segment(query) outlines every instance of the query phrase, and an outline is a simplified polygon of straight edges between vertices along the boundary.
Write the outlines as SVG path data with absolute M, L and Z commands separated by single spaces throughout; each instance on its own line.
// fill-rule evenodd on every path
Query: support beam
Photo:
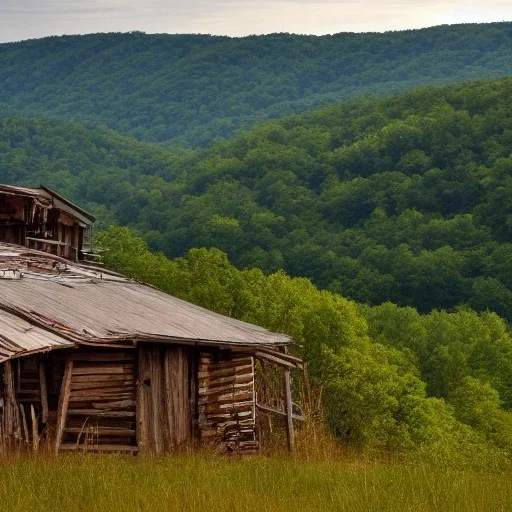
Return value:
M 292 363 L 282 358 L 280 353 L 276 353 L 274 356 L 266 352 L 261 351 L 257 351 L 254 355 L 258 358 L 277 365 L 288 368 L 296 368 L 297 364 Z
M 295 447 L 295 439 L 293 421 L 292 401 L 291 388 L 291 373 L 289 368 L 284 368 L 284 386 L 285 404 L 286 420 L 287 432 L 288 448 L 290 452 L 293 452 Z
M 269 406 L 258 403 L 256 403 L 256 408 L 264 412 L 271 413 L 279 415 L 283 417 L 286 417 L 286 412 Z M 305 417 L 302 415 L 292 414 L 292 417 L 294 420 L 305 421 Z
M 30 439 L 29 436 L 28 426 L 26 418 L 25 410 L 23 406 L 20 402 L 19 407 L 21 415 L 21 423 L 23 430 L 23 437 L 26 444 L 28 445 Z
M 266 354 L 279 357 L 278 358 L 283 361 L 286 361 L 293 364 L 293 367 L 301 369 L 302 367 L 303 369 L 304 361 L 297 357 L 293 356 L 282 350 L 270 349 L 263 347 L 257 349 L 258 354 Z
M 39 436 L 38 425 L 37 419 L 34 407 L 31 403 L 30 408 L 31 417 L 32 431 L 32 446 L 34 453 L 38 452 L 40 440 Z
M 60 392 L 57 417 L 57 426 L 55 442 L 55 453 L 58 453 L 62 440 L 67 417 L 70 394 L 71 381 L 73 366 L 73 362 L 70 354 L 66 363 L 63 379 Z

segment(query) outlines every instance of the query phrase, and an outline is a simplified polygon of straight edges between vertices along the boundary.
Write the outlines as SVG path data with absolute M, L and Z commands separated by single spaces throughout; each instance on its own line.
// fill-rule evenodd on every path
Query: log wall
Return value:
M 254 359 L 251 354 L 234 353 L 229 350 L 204 349 L 147 343 L 139 345 L 137 349 L 123 349 L 82 347 L 72 350 L 62 350 L 48 356 L 39 356 L 6 362 L 0 366 L 0 440 L 6 450 L 23 443 L 35 447 L 41 433 L 48 431 L 47 425 L 51 425 L 51 445 L 56 451 L 73 450 L 153 454 L 160 455 L 201 445 L 218 447 L 222 452 L 251 452 L 258 449 L 255 425 Z
M 247 354 L 233 354 L 230 350 L 219 353 L 209 352 L 201 352 L 199 360 L 198 377 L 198 404 L 200 437 L 202 445 L 212 445 L 218 447 L 223 451 L 250 452 L 258 449 L 255 428 L 254 369 L 254 361 L 252 356 Z

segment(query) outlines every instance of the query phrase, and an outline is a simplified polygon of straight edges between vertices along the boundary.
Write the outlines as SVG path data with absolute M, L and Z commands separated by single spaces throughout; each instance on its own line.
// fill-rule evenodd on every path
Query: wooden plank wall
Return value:
M 26 212 L 28 199 L 22 197 L 3 194 L 0 193 L 0 241 L 15 244 L 24 245 L 25 241 L 25 236 L 27 217 Z
M 82 348 L 69 353 L 60 392 L 57 423 L 56 450 L 70 450 L 136 452 L 135 408 L 136 375 L 135 360 L 136 350 L 96 349 Z
M 167 346 L 141 345 L 138 350 L 139 356 L 139 370 L 137 390 L 137 444 L 141 453 L 159 455 L 179 450 L 184 450 L 191 446 L 194 436 L 193 421 L 195 405 L 193 361 L 194 357 L 194 351 L 185 347 Z
M 3 405 L 0 426 L 0 437 L 6 437 L 10 443 L 25 440 L 27 445 L 38 431 L 31 423 L 36 420 L 41 431 L 47 416 L 57 409 L 54 446 L 56 450 L 116 451 L 159 455 L 189 448 L 198 440 L 204 445 L 213 445 L 224 451 L 250 452 L 258 449 L 255 428 L 254 360 L 250 354 L 234 354 L 230 351 L 201 351 L 187 347 L 141 344 L 137 350 L 122 349 L 86 348 L 70 351 L 61 351 L 49 360 L 47 369 L 51 366 L 47 381 L 38 358 L 28 359 L 18 367 L 17 361 L 2 364 L 0 394 Z M 54 390 L 54 373 L 59 375 L 58 390 Z M 20 410 L 26 400 L 30 409 Z
M 198 384 L 199 427 L 202 445 L 211 445 L 219 447 L 221 451 L 251 452 L 258 449 L 255 427 L 254 360 L 250 354 L 234 354 L 228 351 L 218 354 L 207 352 L 201 352 L 199 361 Z

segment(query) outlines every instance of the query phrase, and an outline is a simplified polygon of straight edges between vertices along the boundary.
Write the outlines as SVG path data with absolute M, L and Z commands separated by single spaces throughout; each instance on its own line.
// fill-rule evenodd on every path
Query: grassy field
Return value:
M 162 459 L 142 459 L 115 457 L 69 456 L 56 459 L 37 459 L 23 458 L 4 460 L 0 463 L 0 510 L 8 512 L 42 512 L 71 511 L 75 512 L 190 511 L 232 512 L 245 511 L 415 511 L 483 511 L 487 512 L 512 510 L 512 472 L 491 473 L 441 469 L 419 464 L 412 464 L 325 461 L 314 462 L 292 459 L 249 458 L 242 460 L 204 456 L 184 456 Z

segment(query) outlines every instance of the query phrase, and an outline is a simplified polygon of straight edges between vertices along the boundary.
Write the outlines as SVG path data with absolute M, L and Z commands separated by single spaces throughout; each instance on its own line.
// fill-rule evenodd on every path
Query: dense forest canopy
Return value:
M 357 34 L 345 33 L 319 37 L 282 34 L 236 38 L 201 35 L 149 35 L 137 32 L 54 37 L 0 45 L 0 116 L 35 116 L 82 122 L 90 126 L 105 125 L 125 134 L 147 141 L 171 141 L 179 145 L 203 146 L 220 137 L 226 138 L 263 120 L 301 112 L 354 97 L 389 95 L 424 85 L 443 84 L 472 80 L 498 78 L 512 74 L 512 22 L 447 26 L 399 32 Z
M 379 304 L 390 300 L 400 305 L 417 307 L 421 312 L 467 305 L 479 311 L 489 309 L 512 320 L 512 78 L 495 81 L 420 90 L 383 100 L 356 100 L 300 116 L 266 123 L 232 140 L 205 150 L 168 149 L 125 138 L 104 128 L 88 129 L 81 125 L 34 120 L 11 119 L 0 122 L 0 172 L 6 182 L 31 184 L 46 183 L 100 215 L 100 226 L 114 222 L 135 227 L 154 248 L 173 258 L 194 247 L 217 247 L 226 252 L 237 268 L 258 267 L 268 274 L 282 268 L 292 275 L 310 277 L 317 285 L 364 303 Z

